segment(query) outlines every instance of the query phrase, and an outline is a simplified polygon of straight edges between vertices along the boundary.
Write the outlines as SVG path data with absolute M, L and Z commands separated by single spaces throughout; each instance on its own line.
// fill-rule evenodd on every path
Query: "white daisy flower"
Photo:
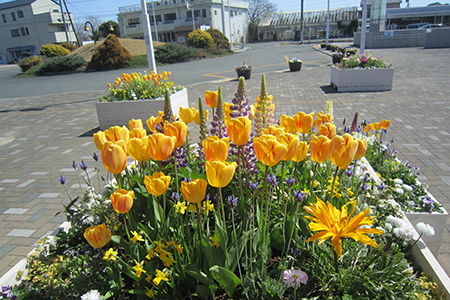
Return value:
M 101 295 L 100 294 L 97 290 L 92 290 L 88 292 L 81 296 L 81 300 L 99 300 Z
M 424 222 L 420 222 L 416 224 L 416 228 L 419 234 L 426 236 L 433 236 L 435 235 L 435 231 L 433 227 L 431 225 L 423 223 Z

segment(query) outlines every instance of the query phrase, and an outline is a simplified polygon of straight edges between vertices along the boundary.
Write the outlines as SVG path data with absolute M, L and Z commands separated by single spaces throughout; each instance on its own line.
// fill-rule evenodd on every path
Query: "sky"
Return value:
M 117 20 L 117 15 L 119 11 L 119 7 L 131 5 L 140 5 L 140 0 L 127 0 L 126 3 L 122 0 L 66 0 L 69 11 L 73 13 L 75 22 L 85 22 L 88 16 L 98 16 L 101 21 L 113 20 Z M 271 2 L 277 4 L 278 10 L 280 12 L 293 12 L 300 11 L 301 0 L 268 0 Z M 304 0 L 304 11 L 319 10 L 323 10 L 327 9 L 328 0 Z M 330 0 L 330 9 L 343 7 L 360 6 L 360 0 Z M 438 0 L 410 0 L 410 6 L 413 7 L 425 6 Z M 402 0 L 401 7 L 406 7 L 406 1 Z M 0 0 L 0 3 L 9 2 L 4 0 Z M 224 0 L 226 6 L 228 1 Z M 446 3 L 446 1 L 441 1 L 441 3 Z M 145 1 L 149 2 L 152 0 L 147 0 Z

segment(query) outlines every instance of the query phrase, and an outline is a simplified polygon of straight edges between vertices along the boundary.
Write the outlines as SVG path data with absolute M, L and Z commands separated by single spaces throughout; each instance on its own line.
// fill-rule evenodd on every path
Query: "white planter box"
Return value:
M 384 91 L 391 90 L 392 88 L 394 69 L 392 68 L 364 69 L 340 69 L 332 65 L 331 70 L 331 85 L 337 88 L 337 91 L 342 92 L 367 91 Z
M 128 122 L 132 119 L 142 119 L 145 126 L 146 120 L 153 116 L 157 116 L 158 111 L 164 111 L 164 99 L 158 99 L 156 100 L 144 100 L 126 101 L 104 102 L 97 102 L 96 106 L 100 129 L 103 130 L 110 128 L 112 126 L 128 126 Z M 173 114 L 178 114 L 179 108 L 182 107 L 189 108 L 187 89 L 183 88 L 182 90 L 175 93 L 170 96 L 171 100 L 172 110 Z

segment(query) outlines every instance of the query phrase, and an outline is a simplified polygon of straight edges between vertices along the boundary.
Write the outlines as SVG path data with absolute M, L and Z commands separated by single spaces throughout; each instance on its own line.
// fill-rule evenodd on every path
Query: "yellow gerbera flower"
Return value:
M 349 202 L 353 208 L 350 214 L 348 214 L 348 204 L 343 206 L 340 210 L 335 207 L 330 203 L 325 204 L 321 199 L 317 198 L 317 203 L 311 203 L 310 206 L 305 206 L 304 210 L 313 216 L 306 216 L 304 217 L 314 222 L 309 222 L 309 228 L 313 231 L 320 231 L 307 240 L 307 242 L 313 241 L 320 239 L 319 244 L 331 237 L 334 250 L 341 258 L 343 253 L 341 238 L 348 237 L 374 247 L 379 246 L 376 242 L 364 234 L 381 234 L 385 233 L 381 229 L 363 228 L 359 227 L 372 224 L 374 220 L 374 216 L 367 217 L 370 211 L 369 207 L 352 218 L 351 217 L 355 210 L 356 201 Z

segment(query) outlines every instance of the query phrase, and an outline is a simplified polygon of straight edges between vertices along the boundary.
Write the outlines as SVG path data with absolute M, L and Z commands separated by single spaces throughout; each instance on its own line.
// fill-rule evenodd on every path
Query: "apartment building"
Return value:
M 68 42 L 76 42 L 76 37 L 72 29 L 65 25 L 64 18 L 66 18 L 66 24 L 68 24 L 69 16 L 61 10 L 59 3 L 51 0 L 18 0 L 0 4 L 0 63 L 10 62 L 23 57 L 38 54 L 41 46 L 46 44 Z
M 248 1 L 242 0 L 230 0 L 230 10 L 228 7 L 228 0 L 224 1 L 225 28 L 223 28 L 222 15 L 222 0 L 162 0 L 146 3 L 151 27 L 153 41 L 168 42 L 176 42 L 182 44 L 186 43 L 188 34 L 193 31 L 193 28 L 214 28 L 219 30 L 229 38 L 231 29 L 231 39 L 234 44 L 239 44 L 246 37 L 248 26 Z M 118 20 L 120 25 L 120 31 L 122 36 L 126 38 L 143 38 L 143 33 L 142 10 L 140 5 L 132 5 L 119 8 Z

